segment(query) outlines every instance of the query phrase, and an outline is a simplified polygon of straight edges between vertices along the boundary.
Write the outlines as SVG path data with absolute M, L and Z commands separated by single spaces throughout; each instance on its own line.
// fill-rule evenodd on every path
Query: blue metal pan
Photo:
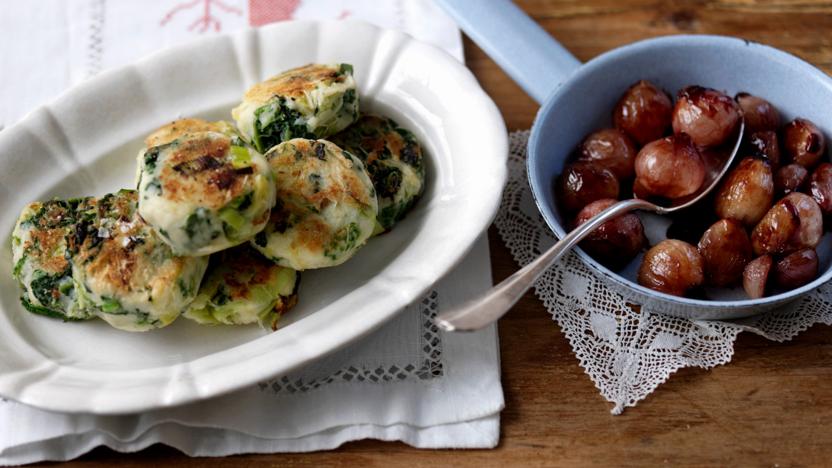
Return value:
M 746 92 L 763 97 L 776 106 L 785 122 L 799 116 L 812 120 L 829 136 L 832 132 L 832 80 L 816 67 L 790 54 L 768 46 L 737 38 L 705 35 L 675 35 L 641 41 L 612 50 L 582 64 L 509 0 L 439 0 L 467 34 L 487 53 L 534 99 L 541 104 L 529 138 L 527 166 L 529 182 L 540 213 L 557 237 L 563 238 L 568 224 L 557 208 L 552 186 L 572 151 L 585 135 L 600 128 L 611 126 L 611 110 L 622 93 L 637 80 L 647 79 L 667 90 L 676 90 L 688 85 L 696 84 L 722 90 L 730 95 Z M 709 292 L 709 300 L 678 297 L 654 291 L 638 285 L 635 278 L 639 258 L 622 271 L 611 271 L 580 249 L 575 249 L 581 260 L 613 289 L 629 300 L 653 311 L 694 319 L 732 319 L 755 315 L 799 299 L 832 278 L 832 240 L 827 233 L 818 248 L 821 275 L 809 284 L 782 294 L 751 300 L 740 289 Z M 651 244 L 656 242 L 669 221 L 648 215 L 642 215 Z

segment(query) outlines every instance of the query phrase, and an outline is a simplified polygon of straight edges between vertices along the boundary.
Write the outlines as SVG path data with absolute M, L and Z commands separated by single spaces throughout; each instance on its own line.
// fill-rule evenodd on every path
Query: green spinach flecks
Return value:
M 345 91 L 343 98 L 343 105 L 351 105 L 355 103 L 357 99 L 357 95 L 355 90 L 353 89 L 349 89 Z
M 255 117 L 253 141 L 257 150 L 262 153 L 281 142 L 295 138 L 316 138 L 308 129 L 300 113 L 288 107 L 285 98 L 277 97 L 267 104 L 255 110 Z
M 246 210 L 252 205 L 254 192 L 250 191 L 242 195 L 237 197 L 230 202 L 229 206 L 241 212 Z
M 315 154 L 316 157 L 321 160 L 324 161 L 326 160 L 326 149 L 324 144 L 320 142 L 319 142 L 317 143 L 316 143 L 314 148 Z
M 26 310 L 32 313 L 48 317 L 50 318 L 61 319 L 65 321 L 76 321 L 82 319 L 67 317 L 62 313 L 51 309 L 34 304 L 25 297 L 21 297 L 21 303 Z
M 60 309 L 61 286 L 63 282 L 68 281 L 69 269 L 67 271 L 54 275 L 38 270 L 34 272 L 30 285 L 31 290 L 33 294 L 44 307 Z
M 268 237 L 265 231 L 261 231 L 255 236 L 254 241 L 254 242 L 257 246 L 264 247 L 268 244 Z
M 149 172 L 153 172 L 155 171 L 158 160 L 160 149 L 159 147 L 155 147 L 147 150 L 144 155 L 144 162 L 145 170 Z
M 321 191 L 323 180 L 320 174 L 315 173 L 311 173 L 308 177 L 309 182 L 312 186 L 313 193 L 318 193 Z
M 26 261 L 27 257 L 25 255 L 19 259 L 16 263 L 13 269 L 13 277 L 15 278 L 19 278 L 19 276 Z
M 190 286 L 185 282 L 183 278 L 178 278 L 177 281 L 177 285 L 182 296 L 183 297 L 191 297 L 193 291 L 192 290 Z
M 216 306 L 221 306 L 227 304 L 231 299 L 231 298 L 226 291 L 224 287 L 220 287 L 214 294 L 211 298 L 211 303 Z
M 183 229 L 193 245 L 201 246 L 205 244 L 209 241 L 215 239 L 219 236 L 220 232 L 213 227 L 211 220 L 211 216 L 208 210 L 200 206 L 187 218 L 186 223 Z
M 361 234 L 361 231 L 357 223 L 352 222 L 346 227 L 339 230 L 335 235 L 331 243 L 324 249 L 324 255 L 333 260 L 337 260 L 343 253 L 350 251 L 354 249 Z
M 350 64 L 343 63 L 340 65 L 339 72 L 337 72 L 341 75 L 353 75 L 354 70 L 352 65 Z

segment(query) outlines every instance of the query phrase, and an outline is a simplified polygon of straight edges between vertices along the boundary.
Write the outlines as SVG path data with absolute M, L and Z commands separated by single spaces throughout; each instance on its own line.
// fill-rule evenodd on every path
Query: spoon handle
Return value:
M 440 328 L 446 331 L 475 331 L 498 320 L 514 305 L 542 274 L 566 252 L 606 221 L 636 209 L 655 210 L 656 206 L 649 202 L 635 198 L 617 202 L 573 230 L 533 261 L 478 297 L 467 302 L 456 308 L 441 314 L 434 320 Z

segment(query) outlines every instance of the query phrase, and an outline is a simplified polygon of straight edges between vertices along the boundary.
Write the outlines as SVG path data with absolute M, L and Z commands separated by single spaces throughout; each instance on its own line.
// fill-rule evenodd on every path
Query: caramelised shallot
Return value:
M 606 198 L 619 198 L 619 182 L 612 172 L 595 164 L 584 162 L 575 162 L 567 166 L 555 184 L 557 198 L 562 207 L 569 212 L 577 212 L 591 202 Z
M 673 199 L 690 195 L 698 191 L 704 182 L 705 174 L 705 166 L 700 154 L 687 135 L 683 134 L 678 134 L 654 141 L 643 147 L 636 157 L 635 171 L 636 175 L 636 184 L 650 196 L 656 196 Z
M 826 216 L 832 215 L 832 163 L 822 163 L 815 169 L 810 178 L 809 183 L 809 192 L 814 199 L 818 204 L 823 214 Z
M 752 257 L 752 249 L 750 240 L 743 225 L 736 221 L 728 219 L 721 219 L 706 230 L 698 244 L 698 249 L 703 258 L 706 283 L 713 286 L 724 287 L 732 285 L 740 281 L 745 267 Z
M 764 160 L 753 158 L 744 158 L 726 177 L 716 194 L 715 203 L 715 211 L 720 218 L 734 219 L 748 226 L 753 226 L 759 222 L 772 205 L 774 190 L 774 181 L 770 164 Z
M 780 125 L 780 115 L 776 108 L 769 102 L 763 98 L 746 93 L 739 93 L 734 97 L 742 111 L 746 127 L 746 131 L 750 133 L 761 131 L 773 131 L 778 129 Z
M 747 149 L 755 156 L 767 160 L 771 165 L 774 170 L 781 166 L 781 155 L 778 137 L 775 131 L 768 130 L 754 132 L 749 135 L 747 142 Z
M 613 119 L 615 127 L 623 131 L 640 145 L 644 145 L 654 140 L 661 138 L 671 126 L 672 102 L 669 96 L 655 85 L 646 80 L 642 80 L 632 85 L 620 98 L 613 111 Z
M 798 164 L 810 169 L 819 163 L 824 153 L 826 148 L 825 138 L 823 134 L 815 124 L 807 119 L 797 118 L 786 125 L 783 131 L 783 146 L 789 161 Z
M 806 248 L 813 248 L 817 246 L 823 233 L 823 221 L 820 207 L 810 196 L 797 192 L 792 192 L 774 205 L 754 228 L 751 235 L 752 246 L 756 255 L 770 254 L 785 254 Z
M 594 163 L 610 171 L 620 180 L 631 179 L 634 175 L 634 167 L 637 150 L 634 144 L 626 134 L 616 128 L 609 128 L 594 132 L 584 139 L 580 146 L 580 154 L 577 161 L 585 161 Z
M 719 91 L 699 86 L 690 86 L 679 91 L 676 104 L 673 110 L 672 121 L 673 131 L 678 134 L 686 133 L 697 146 L 704 147 L 718 146 L 727 140 L 737 127 L 741 117 L 739 107 L 735 101 Z
M 580 245 L 587 252 L 603 264 L 615 268 L 621 268 L 631 261 L 642 249 L 646 245 L 647 241 L 641 221 L 635 213 L 628 213 L 605 222 L 585 238 Z M 575 219 L 575 227 L 579 226 L 618 201 L 614 199 L 603 199 L 592 202 L 581 210 Z
M 649 250 L 645 255 L 638 272 L 638 283 L 651 289 L 673 295 L 682 296 L 691 289 L 702 285 L 704 278 L 704 261 L 697 248 L 683 241 L 668 239 L 660 242 Z
M 765 296 L 769 277 L 773 263 L 773 258 L 769 255 L 763 255 L 753 260 L 747 264 L 743 272 L 743 287 L 747 295 L 752 299 L 757 299 Z
M 798 164 L 789 164 L 780 168 L 775 174 L 774 183 L 775 181 L 775 193 L 781 197 L 793 192 L 802 191 L 808 180 L 809 173 L 805 167 Z
M 777 287 L 783 289 L 794 289 L 810 282 L 817 277 L 819 264 L 817 253 L 814 249 L 807 248 L 792 253 L 784 257 L 776 263 L 774 273 L 774 280 Z

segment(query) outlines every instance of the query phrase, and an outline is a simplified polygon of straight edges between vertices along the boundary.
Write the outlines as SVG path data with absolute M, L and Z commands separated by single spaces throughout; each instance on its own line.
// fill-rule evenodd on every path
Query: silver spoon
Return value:
M 593 231 L 607 221 L 623 214 L 636 210 L 650 211 L 660 215 L 665 215 L 690 207 L 711 192 L 729 169 L 740 147 L 745 127 L 744 120 L 741 119 L 736 141 L 730 155 L 718 173 L 708 173 L 699 193 L 684 198 L 671 200 L 671 206 L 660 206 L 644 199 L 634 198 L 617 202 L 573 230 L 539 257 L 477 298 L 467 302 L 456 308 L 438 315 L 435 321 L 440 328 L 446 331 L 475 331 L 498 320 L 513 306 L 544 272 L 564 254 Z

